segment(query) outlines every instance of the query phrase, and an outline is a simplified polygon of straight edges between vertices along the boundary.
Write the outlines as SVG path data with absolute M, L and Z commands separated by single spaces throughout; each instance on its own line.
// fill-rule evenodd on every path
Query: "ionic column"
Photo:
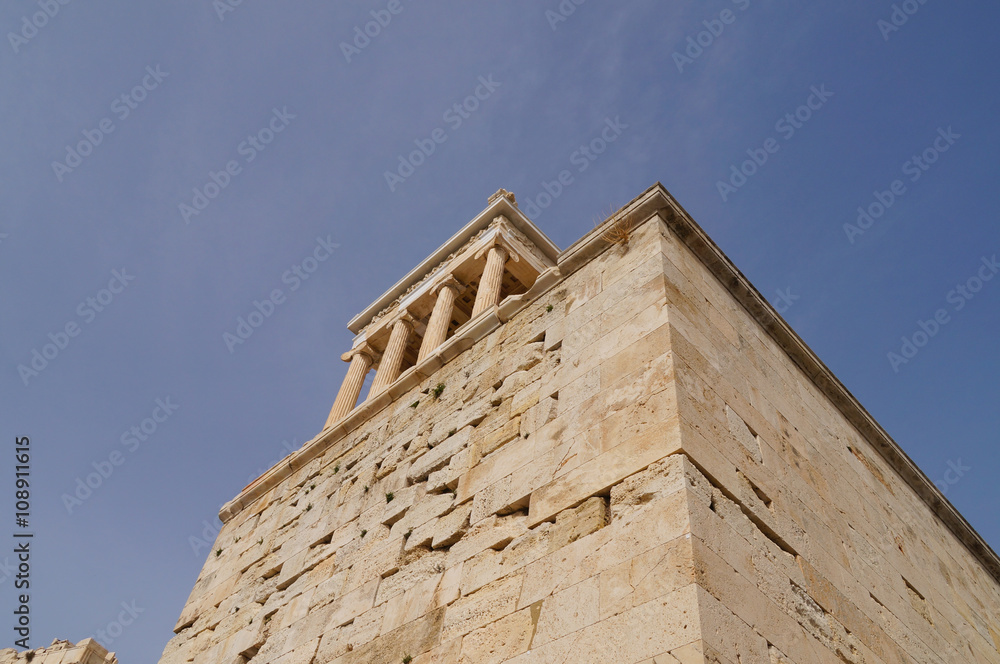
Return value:
M 404 314 L 393 325 L 388 343 L 369 393 L 369 398 L 377 395 L 394 382 L 399 376 L 405 350 L 411 333 L 414 328 L 414 321 L 408 314 Z
M 429 320 L 419 351 L 417 363 L 421 362 L 445 341 L 452 317 L 455 300 L 462 287 L 455 277 L 450 277 L 445 281 L 436 287 L 437 299 Z
M 375 353 L 367 344 L 363 345 L 341 356 L 344 361 L 350 361 L 349 368 L 328 418 L 324 429 L 334 424 L 353 410 L 356 404 L 366 377 L 374 361 Z
M 484 311 L 490 309 L 499 303 L 505 264 L 510 254 L 506 248 L 495 244 L 488 250 L 485 268 L 481 277 L 472 315 L 472 319 Z

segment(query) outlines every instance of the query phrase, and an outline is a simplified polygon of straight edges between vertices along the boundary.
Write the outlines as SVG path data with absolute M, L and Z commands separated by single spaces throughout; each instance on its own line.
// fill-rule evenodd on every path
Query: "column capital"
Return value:
M 342 354 L 341 359 L 346 362 L 350 362 L 356 355 L 366 355 L 373 364 L 380 354 L 370 345 L 366 342 L 363 343 Z
M 504 261 L 511 259 L 515 262 L 519 262 L 520 258 L 510 242 L 503 236 L 502 232 L 498 231 L 490 238 L 486 242 L 476 253 L 474 257 L 478 260 L 491 249 L 496 248 L 503 250 L 506 254 Z
M 443 288 L 450 288 L 455 290 L 457 296 L 468 286 L 459 281 L 454 275 L 450 274 L 433 287 L 431 293 L 437 295 Z
M 396 324 L 401 322 L 409 326 L 409 330 L 413 330 L 415 328 L 417 321 L 407 310 L 403 310 L 396 314 L 392 320 L 391 325 L 388 325 L 389 328 L 395 327 Z

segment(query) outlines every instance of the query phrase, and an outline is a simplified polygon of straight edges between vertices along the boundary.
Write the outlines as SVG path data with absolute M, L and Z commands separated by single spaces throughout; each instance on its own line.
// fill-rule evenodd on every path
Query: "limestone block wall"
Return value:
M 303 664 L 363 662 L 652 662 L 701 662 L 705 658 L 697 609 L 707 593 L 696 585 L 689 514 L 696 485 L 706 501 L 712 491 L 682 454 L 672 356 L 669 349 L 660 227 L 650 222 L 635 233 L 627 248 L 614 247 L 567 270 L 567 277 L 522 311 L 286 479 L 224 524 L 160 662 Z
M 19 652 L 13 649 L 6 649 L 0 650 L 0 664 L 117 664 L 118 661 L 114 653 L 110 653 L 93 639 L 85 639 L 75 645 L 68 641 L 61 641 L 57 639 L 49 647 Z
M 162 656 L 162 664 L 498 663 L 755 664 L 961 662 L 1000 664 L 1000 585 L 955 534 L 875 448 L 819 385 L 833 378 L 805 373 L 734 295 L 737 285 L 719 280 L 724 271 L 695 255 L 682 210 L 656 186 L 630 205 L 638 224 L 625 246 L 606 243 L 597 230 L 559 255 L 557 283 L 500 326 L 379 411 L 244 507 L 241 500 L 222 529 Z
M 668 230 L 661 242 L 670 341 L 676 377 L 682 448 L 714 485 L 711 497 L 693 501 L 690 513 L 696 573 L 700 583 L 703 639 L 727 656 L 721 662 L 819 663 L 1000 663 L 1000 586 L 872 446 L 748 313 L 690 249 Z

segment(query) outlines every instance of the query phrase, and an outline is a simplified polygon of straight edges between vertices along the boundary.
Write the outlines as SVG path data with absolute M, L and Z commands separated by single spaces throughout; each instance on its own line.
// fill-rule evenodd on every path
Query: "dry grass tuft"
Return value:
M 635 222 L 632 216 L 624 214 L 612 207 L 604 218 L 596 220 L 595 225 L 600 225 L 605 219 L 615 217 L 602 234 L 602 238 L 606 243 L 627 247 L 635 227 Z

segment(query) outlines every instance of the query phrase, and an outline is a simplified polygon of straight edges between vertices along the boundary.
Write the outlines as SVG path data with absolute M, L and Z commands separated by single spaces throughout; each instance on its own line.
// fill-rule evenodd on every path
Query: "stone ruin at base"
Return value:
M 349 323 L 355 342 L 343 358 L 350 366 L 322 432 L 243 490 L 220 514 L 224 524 L 161 658 L 161 664 L 427 664 L 431 663 L 798 664 L 1000 663 L 1000 559 L 661 185 L 656 184 L 571 247 L 561 251 L 519 211 L 513 196 L 501 190 L 475 219 Z M 358 404 L 366 377 L 374 368 L 372 388 Z
M 49 647 L 20 652 L 13 649 L 6 649 L 0 650 L 0 664 L 119 664 L 114 653 L 110 653 L 93 639 L 88 638 L 75 645 L 68 641 L 54 640 Z

